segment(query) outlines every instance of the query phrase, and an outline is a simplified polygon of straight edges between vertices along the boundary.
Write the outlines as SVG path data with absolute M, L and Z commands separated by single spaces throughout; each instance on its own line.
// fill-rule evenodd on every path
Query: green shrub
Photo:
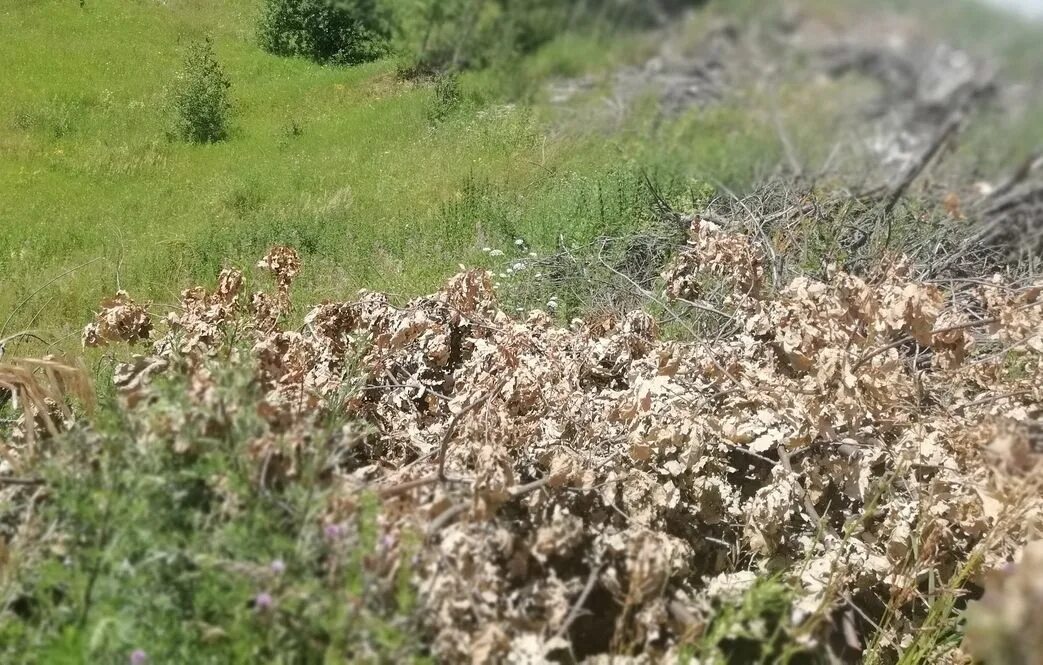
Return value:
M 460 106 L 463 100 L 458 78 L 454 72 L 439 76 L 436 80 L 434 90 L 434 98 L 428 110 L 428 116 L 434 123 L 444 120 L 454 113 Z
M 400 0 L 409 3 L 410 10 L 402 12 L 401 22 L 406 43 L 403 48 L 414 64 L 399 69 L 401 73 L 429 74 L 433 72 L 483 68 L 495 64 L 515 62 L 517 58 L 535 51 L 567 30 L 581 28 L 611 34 L 636 26 L 649 26 L 685 8 L 702 4 L 703 0 L 661 0 L 657 4 L 645 0 Z
M 465 69 L 478 69 L 533 50 L 553 37 L 568 20 L 571 2 L 556 0 L 528 0 L 522 3 L 515 0 L 419 0 L 420 10 L 412 13 L 407 17 L 413 22 L 406 26 L 406 30 L 415 42 L 409 46 L 417 72 L 446 71 Z
M 321 63 L 354 64 L 375 60 L 388 52 L 392 29 L 389 11 L 377 0 L 265 0 L 258 28 L 258 37 L 262 48 L 271 53 L 284 56 L 302 56 Z
M 208 37 L 205 41 L 193 43 L 187 50 L 183 69 L 178 74 L 174 85 L 171 103 L 173 108 L 173 133 L 178 139 L 196 143 L 209 143 L 227 139 L 231 112 L 231 104 L 229 96 L 230 82 L 215 55 L 212 42 Z

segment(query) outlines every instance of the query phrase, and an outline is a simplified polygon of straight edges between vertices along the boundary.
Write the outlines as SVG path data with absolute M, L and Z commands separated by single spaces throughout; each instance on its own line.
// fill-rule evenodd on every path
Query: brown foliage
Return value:
M 1038 287 L 1019 287 L 998 279 L 966 288 L 918 281 L 911 266 L 900 260 L 867 278 L 835 270 L 823 281 L 799 276 L 774 293 L 764 286 L 761 253 L 750 240 L 704 223 L 664 276 L 667 295 L 684 295 L 708 278 L 730 284 L 739 330 L 713 344 L 662 340 L 655 321 L 643 311 L 560 327 L 543 311 L 515 320 L 498 307 L 488 273 L 462 272 L 437 293 L 396 308 L 385 295 L 363 292 L 352 302 L 321 304 L 308 314 L 300 330 L 285 330 L 263 310 L 201 289 L 190 291 L 151 354 L 119 370 L 120 383 L 136 405 L 148 399 L 150 372 L 182 372 L 190 376 L 193 398 L 205 405 L 213 393 L 206 363 L 229 342 L 228 329 L 249 335 L 253 353 L 221 355 L 250 366 L 265 395 L 258 408 L 271 432 L 250 447 L 262 483 L 292 479 L 299 450 L 314 443 L 308 427 L 320 413 L 334 409 L 376 427 L 378 444 L 345 432 L 355 454 L 332 469 L 327 519 L 336 522 L 364 487 L 382 496 L 381 528 L 392 543 L 406 530 L 423 530 L 429 542 L 414 573 L 436 653 L 446 661 L 540 658 L 568 649 L 578 658 L 610 653 L 667 657 L 705 628 L 716 606 L 742 595 L 760 576 L 779 574 L 797 594 L 786 627 L 813 649 L 834 639 L 834 615 L 859 601 L 870 603 L 843 632 L 850 649 L 876 641 L 892 654 L 924 621 L 929 581 L 963 592 L 969 568 L 998 566 L 1041 532 L 1043 500 L 1037 491 L 1043 357 L 1043 301 Z M 268 258 L 277 274 L 297 273 L 297 261 Z M 284 300 L 290 277 L 278 277 L 279 299 Z

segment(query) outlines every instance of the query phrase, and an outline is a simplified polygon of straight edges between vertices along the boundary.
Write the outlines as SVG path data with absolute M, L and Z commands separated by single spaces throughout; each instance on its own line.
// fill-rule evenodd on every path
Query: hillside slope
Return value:
M 488 58 L 455 76 L 427 72 L 402 55 L 351 68 L 267 55 L 257 46 L 255 2 L 44 2 L 0 4 L 6 76 L 0 90 L 0 258 L 0 662 L 59 663 L 399 662 L 1032 663 L 1039 656 L 1038 577 L 1043 529 L 1043 283 L 1043 67 L 1034 48 L 1043 29 L 972 2 L 710 2 L 642 29 L 579 22 L 520 57 Z M 233 129 L 225 141 L 194 146 L 169 137 L 169 93 L 186 48 L 208 34 L 233 87 Z M 510 3 L 478 0 L 486 21 Z

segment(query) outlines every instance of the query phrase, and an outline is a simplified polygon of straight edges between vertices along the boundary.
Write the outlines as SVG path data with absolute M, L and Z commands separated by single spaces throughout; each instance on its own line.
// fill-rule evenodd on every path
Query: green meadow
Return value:
M 737 187 L 752 180 L 757 163 L 768 160 L 776 139 L 747 115 L 723 109 L 692 116 L 659 134 L 684 149 L 684 159 L 644 142 L 644 119 L 631 119 L 627 129 L 564 121 L 543 100 L 542 82 L 557 76 L 603 71 L 617 63 L 644 58 L 654 46 L 639 36 L 565 35 L 524 60 L 462 77 L 463 103 L 446 117 L 433 120 L 434 84 L 401 80 L 394 57 L 357 67 L 328 66 L 266 54 L 255 44 L 255 2 L 91 0 L 83 4 L 55 1 L 4 4 L 0 16 L 5 29 L 0 121 L 0 311 L 11 317 L 4 334 L 32 328 L 59 348 L 67 347 L 100 299 L 122 287 L 141 299 L 171 303 L 182 288 L 212 279 L 223 264 L 250 265 L 273 243 L 292 244 L 303 253 L 306 269 L 295 295 L 301 303 L 345 295 L 365 286 L 407 296 L 433 289 L 461 263 L 482 262 L 482 248 L 525 239 L 533 248 L 552 248 L 561 236 L 575 240 L 633 224 L 647 197 L 637 167 L 682 180 L 709 172 Z M 168 139 L 169 89 L 187 43 L 210 35 L 230 81 L 234 110 L 230 140 L 197 146 Z
M 643 173 L 681 193 L 708 180 L 743 191 L 777 162 L 782 151 L 773 118 L 736 93 L 708 111 L 692 111 L 677 120 L 659 124 L 653 104 L 638 105 L 620 120 L 607 120 L 599 89 L 564 112 L 547 102 L 546 83 L 554 78 L 603 74 L 622 64 L 640 63 L 655 53 L 656 38 L 638 33 L 567 33 L 534 52 L 461 77 L 462 104 L 435 119 L 435 83 L 402 79 L 397 55 L 357 67 L 331 66 L 265 53 L 256 43 L 257 1 L 109 0 L 20 2 L 3 0 L 0 93 L 0 312 L 6 312 L 3 334 L 35 329 L 52 346 L 65 349 L 101 299 L 122 287 L 141 299 L 172 303 L 182 288 L 211 279 L 223 264 L 250 265 L 273 243 L 292 244 L 303 253 L 306 268 L 295 295 L 300 304 L 350 294 L 360 287 L 377 288 L 408 297 L 434 288 L 461 263 L 483 263 L 482 249 L 523 239 L 538 251 L 633 227 L 649 201 Z M 188 44 L 209 36 L 232 85 L 233 114 L 230 140 L 198 146 L 170 140 L 170 90 Z M 792 88 L 779 94 L 796 142 L 823 156 L 830 146 L 816 145 L 830 110 Z M 705 11 L 689 28 L 693 42 L 721 14 L 743 22 L 759 8 L 741 1 Z M 996 15 L 948 11 L 942 5 L 937 20 L 954 34 L 966 34 L 971 25 L 1000 26 Z M 1016 72 L 1032 30 L 1002 32 L 1002 48 L 1021 56 L 1008 58 Z M 996 142 L 995 132 L 978 143 Z

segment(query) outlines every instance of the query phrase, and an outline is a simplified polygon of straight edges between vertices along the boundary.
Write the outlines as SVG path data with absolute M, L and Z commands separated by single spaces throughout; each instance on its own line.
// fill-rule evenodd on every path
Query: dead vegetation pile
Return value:
M 40 435 L 55 436 L 74 420 L 74 415 L 67 398 L 73 397 L 89 409 L 93 403 L 93 391 L 87 373 L 81 363 L 73 364 L 48 356 L 41 358 L 18 358 L 0 362 L 0 409 L 11 405 L 17 416 L 12 422 L 16 427 L 11 428 L 16 435 L 8 445 L 0 447 L 0 476 L 19 470 L 31 462 L 35 454 L 35 446 Z
M 194 411 L 141 418 L 143 442 L 175 441 L 183 451 L 207 444 L 186 434 L 186 420 L 202 418 L 217 433 L 235 409 L 258 410 L 267 427 L 248 447 L 259 487 L 293 483 L 304 448 L 330 446 L 324 529 L 347 520 L 367 489 L 380 497 L 381 560 L 371 564 L 389 574 L 400 563 L 395 549 L 418 531 L 427 537 L 412 570 L 434 654 L 449 662 L 600 662 L 609 653 L 645 662 L 683 653 L 713 631 L 719 649 L 738 649 L 745 640 L 849 658 L 866 650 L 884 662 L 916 649 L 933 663 L 961 657 L 947 627 L 951 611 L 977 592 L 981 573 L 1010 561 L 1043 527 L 1040 407 L 1043 402 L 1043 285 L 1017 285 L 1001 277 L 935 284 L 919 280 L 916 267 L 897 259 L 863 278 L 834 269 L 821 281 L 805 277 L 773 285 L 759 243 L 696 218 L 688 242 L 658 283 L 666 298 L 698 299 L 702 291 L 727 285 L 735 326 L 713 342 L 664 340 L 656 319 L 642 311 L 562 324 L 540 310 L 517 320 L 499 309 L 490 274 L 462 271 L 436 294 L 396 307 L 385 295 L 363 291 L 355 301 L 317 305 L 297 330 L 284 325 L 287 290 L 300 267 L 294 251 L 278 247 L 260 263 L 276 275 L 278 295 L 246 294 L 241 271 L 223 270 L 215 290 L 189 289 L 147 353 L 116 369 L 115 381 L 133 412 L 146 414 L 159 376 L 186 376 Z M 150 337 L 147 310 L 122 293 L 107 303 L 83 338 L 88 345 Z M 737 604 L 769 580 L 788 590 L 784 611 L 721 630 L 720 608 Z M 231 363 L 250 367 L 265 396 L 256 404 L 230 404 L 218 397 L 213 368 Z M 329 441 L 316 441 L 314 423 L 331 410 L 373 427 L 351 426 Z

